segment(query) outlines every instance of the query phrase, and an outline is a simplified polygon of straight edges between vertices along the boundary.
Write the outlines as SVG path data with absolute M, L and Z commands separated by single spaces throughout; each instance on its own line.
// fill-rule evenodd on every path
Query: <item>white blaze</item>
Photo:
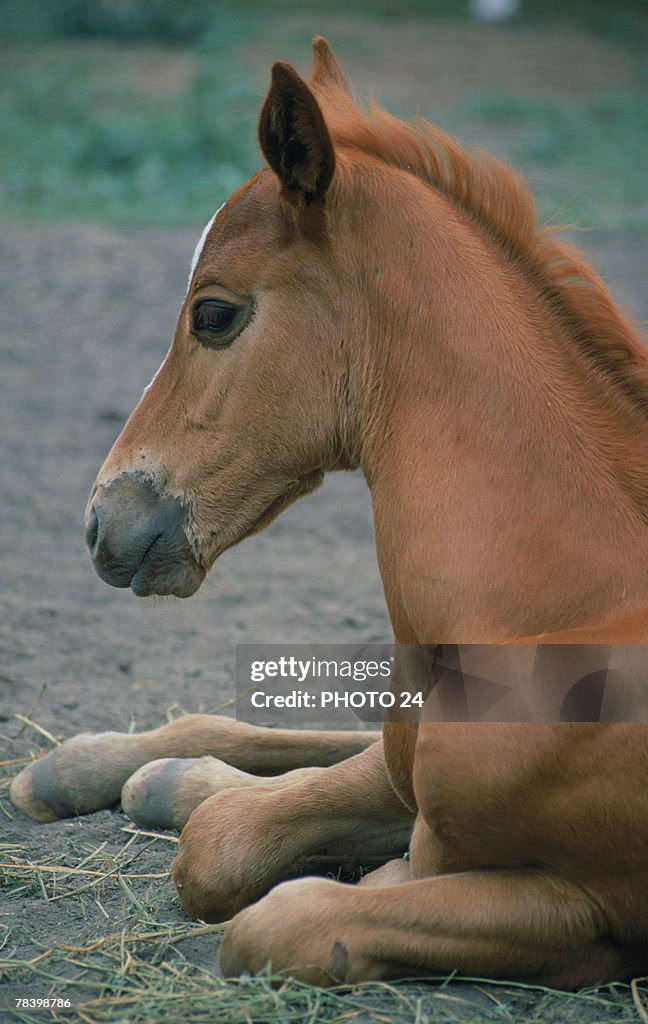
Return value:
M 218 215 L 224 207 L 225 203 L 223 203 L 208 222 L 202 232 L 197 244 L 192 258 L 186 294 L 188 294 L 189 289 L 207 238 L 212 227 Z M 165 358 L 149 383 L 144 389 L 143 395 L 146 394 L 150 389 L 159 375 L 166 361 L 166 355 Z
M 151 388 L 159 375 L 166 361 L 166 355 L 165 358 L 162 362 L 148 385 L 143 389 L 143 395 L 147 393 Z
M 207 238 L 212 227 L 215 221 L 225 204 L 225 202 L 214 214 L 203 230 L 195 249 L 192 259 L 187 288 L 187 293 L 190 286 Z

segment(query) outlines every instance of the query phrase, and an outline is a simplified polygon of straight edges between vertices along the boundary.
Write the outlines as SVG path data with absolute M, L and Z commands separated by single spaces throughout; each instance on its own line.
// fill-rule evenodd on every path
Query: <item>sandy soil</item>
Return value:
M 139 601 L 128 592 L 112 590 L 96 578 L 83 544 L 82 519 L 86 496 L 101 461 L 167 348 L 199 226 L 188 231 L 120 230 L 85 224 L 5 226 L 0 254 L 0 431 L 5 447 L 2 463 L 2 580 L 0 598 L 0 727 L 3 759 L 24 757 L 49 745 L 40 733 L 14 716 L 29 713 L 41 727 L 62 738 L 80 731 L 153 727 L 178 710 L 216 710 L 232 698 L 235 644 L 245 641 L 388 641 L 390 634 L 375 563 L 368 493 L 360 476 L 332 475 L 321 491 L 290 509 L 266 532 L 224 556 L 201 591 L 192 601 Z M 40 945 L 117 929 L 129 914 L 128 900 L 118 889 L 91 913 L 71 899 L 45 905 L 39 892 L 28 892 L 2 910 L 13 927 L 11 954 L 33 957 Z M 0 818 L 1 842 L 20 844 L 26 856 L 62 858 L 72 850 L 104 844 L 107 858 L 124 846 L 126 820 L 119 812 L 103 812 L 81 820 L 37 827 L 2 800 Z M 648 316 L 645 285 L 646 239 L 637 234 L 590 234 L 587 241 L 603 269 L 618 285 L 617 295 L 640 316 Z M 420 50 L 410 66 L 404 63 L 390 90 L 399 103 L 415 101 L 428 64 Z M 596 45 L 576 86 L 574 66 L 553 90 L 588 89 L 593 65 L 624 78 L 609 53 L 603 62 Z M 170 859 L 168 846 L 160 841 L 142 854 L 147 872 L 163 871 Z M 376 55 L 388 40 L 381 37 L 359 57 L 362 77 L 377 77 Z M 212 964 L 215 942 L 209 937 L 183 950 L 198 961 Z M 523 83 L 536 83 L 521 41 L 514 64 Z M 168 919 L 182 916 L 169 882 L 161 879 Z M 491 52 L 489 63 L 499 88 L 499 64 Z M 560 65 L 569 63 L 558 40 Z
M 0 623 L 0 760 L 23 756 L 50 746 L 45 738 L 13 716 L 30 712 L 41 727 L 62 738 L 84 731 L 154 727 L 179 710 L 215 710 L 232 699 L 236 643 L 247 641 L 346 642 L 391 639 L 375 563 L 368 492 L 360 476 L 336 474 L 320 492 L 289 511 L 266 532 L 224 556 L 198 595 L 190 601 L 139 599 L 105 585 L 95 576 L 83 541 L 82 520 L 87 492 L 108 449 L 168 345 L 195 240 L 195 232 L 135 232 L 130 235 L 95 226 L 5 228 L 2 256 L 3 313 L 0 326 L 2 379 L 1 432 L 7 449 L 3 462 L 3 564 Z M 110 919 L 72 900 L 52 904 L 44 914 L 41 893 L 25 894 L 10 909 L 16 957 L 34 956 L 40 943 L 72 941 L 113 929 L 128 916 L 128 902 L 119 891 L 101 897 Z M 4 801 L 0 818 L 0 843 L 20 843 L 28 857 L 62 863 L 79 844 L 89 851 L 107 842 L 103 856 L 110 859 L 130 838 L 119 831 L 128 821 L 119 813 L 102 812 L 81 820 L 38 827 Z M 172 848 L 160 843 L 146 853 L 146 871 L 162 871 L 169 865 Z M 168 906 L 166 920 L 182 916 L 171 886 L 166 880 Z M 213 962 L 214 938 L 201 944 L 195 954 Z

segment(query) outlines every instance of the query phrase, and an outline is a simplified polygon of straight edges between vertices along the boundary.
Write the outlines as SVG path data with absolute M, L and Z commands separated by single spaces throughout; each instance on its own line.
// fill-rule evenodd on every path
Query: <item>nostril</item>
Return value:
M 99 520 L 96 512 L 94 506 L 91 506 L 87 515 L 85 527 L 85 532 L 86 542 L 91 552 L 94 552 L 97 543 L 99 531 Z

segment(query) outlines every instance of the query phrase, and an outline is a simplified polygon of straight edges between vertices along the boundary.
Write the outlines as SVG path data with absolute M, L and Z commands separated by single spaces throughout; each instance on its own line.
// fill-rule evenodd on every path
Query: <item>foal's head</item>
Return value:
M 211 220 L 196 247 L 189 282 L 169 352 L 103 465 L 90 497 L 87 512 L 87 538 L 99 576 L 117 587 L 131 587 L 136 594 L 192 595 L 217 556 L 228 547 L 269 523 L 284 507 L 319 484 L 326 469 L 349 467 L 357 462 L 354 410 L 350 406 L 346 298 L 349 260 L 341 260 L 330 227 L 331 186 L 335 175 L 335 152 L 314 91 L 344 92 L 343 79 L 325 42 L 317 40 L 311 87 L 289 65 L 277 64 L 259 122 L 260 144 L 269 165 L 236 191 Z
M 367 118 L 354 106 L 326 42 L 316 39 L 314 68 L 307 85 L 288 65 L 277 64 L 260 118 L 259 139 L 268 165 L 233 195 L 208 225 L 198 245 L 171 349 L 101 469 L 87 510 L 87 534 L 97 572 L 109 583 L 146 594 L 191 595 L 220 552 L 270 522 L 288 503 L 317 486 L 326 470 L 361 465 L 372 489 L 378 554 L 392 619 L 401 576 L 419 589 L 407 607 L 451 607 L 449 589 L 455 590 L 453 618 L 494 621 L 494 587 L 505 560 L 510 570 L 499 589 L 498 629 L 511 624 L 532 577 L 548 608 L 569 608 L 545 624 L 544 612 L 515 618 L 524 634 L 572 623 L 582 591 L 594 615 L 637 569 L 610 555 L 619 531 L 645 529 L 647 501 L 645 424 L 648 411 L 648 363 L 641 342 L 584 259 L 536 225 L 534 203 L 523 181 L 509 167 L 483 154 L 472 156 L 430 125 L 404 125 L 377 109 Z M 574 594 L 568 602 L 559 566 L 573 553 Z M 439 622 L 414 631 L 439 639 Z M 584 584 L 582 563 L 596 568 L 595 578 Z

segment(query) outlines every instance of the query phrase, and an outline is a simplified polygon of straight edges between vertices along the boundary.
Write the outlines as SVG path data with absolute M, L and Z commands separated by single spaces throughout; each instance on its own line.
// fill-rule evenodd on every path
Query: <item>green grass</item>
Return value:
M 201 46 L 207 35 L 215 36 L 223 30 L 230 45 L 240 35 L 237 26 L 244 26 L 250 18 L 259 18 L 284 4 L 271 0 L 250 0 L 244 5 L 232 0 L 151 0 L 49 0 L 0 0 L 0 39 L 30 43 L 64 39 L 87 39 L 117 40 L 122 42 Z
M 386 18 L 396 24 L 399 18 L 412 16 L 465 20 L 469 15 L 469 0 L 361 0 L 277 0 L 247 0 L 245 6 L 233 0 L 149 0 L 50 0 L 0 0 L 0 38 L 27 41 L 42 41 L 54 38 L 96 38 L 195 45 L 204 38 L 206 27 L 223 17 L 229 21 L 243 9 L 253 18 L 266 17 L 269 13 L 300 14 L 317 11 L 319 15 L 348 14 L 361 17 Z M 522 0 L 523 17 L 528 23 L 568 21 L 625 44 L 636 44 L 647 29 L 646 0 L 569 0 L 568 5 L 561 0 Z
M 115 223 L 186 224 L 205 218 L 260 164 L 255 127 L 262 86 L 243 77 L 235 64 L 235 51 L 183 54 L 169 51 L 168 60 L 186 70 L 179 86 L 158 95 L 134 75 L 141 62 L 107 44 L 62 45 L 6 51 L 0 74 L 0 218 L 90 219 Z M 446 120 L 461 131 L 462 121 L 478 119 L 491 129 L 494 139 L 504 135 L 507 154 L 516 165 L 531 172 L 543 214 L 558 211 L 559 218 L 588 225 L 638 229 L 648 222 L 645 183 L 648 177 L 648 104 L 646 95 L 629 93 L 564 103 L 496 96 L 483 97 L 459 111 L 446 113 Z
M 191 58 L 189 78 L 181 88 L 154 95 L 134 81 L 115 51 L 105 46 L 16 49 L 6 55 L 0 77 L 0 164 L 2 179 L 0 215 L 39 218 L 65 217 L 88 218 L 117 222 L 180 224 L 195 219 L 198 211 L 211 212 L 259 164 L 254 131 L 258 101 L 249 83 L 231 73 L 227 60 L 216 50 L 208 57 L 197 55 Z
M 370 45 L 367 18 L 387 19 L 387 0 L 365 0 L 350 7 L 337 1 L 296 7 L 296 0 L 254 0 L 243 7 L 216 0 L 153 0 L 145 4 L 130 0 L 54 0 L 47 5 L 31 0 L 0 0 L 0 37 L 13 40 L 0 46 L 0 219 L 90 219 L 120 224 L 188 224 L 205 219 L 260 163 L 255 128 L 268 68 L 252 69 L 240 59 L 245 47 L 261 38 L 279 14 L 316 9 L 328 15 L 348 12 L 340 48 L 352 75 L 354 65 L 345 52 Z M 648 104 L 645 92 L 554 102 L 496 96 L 483 97 L 470 108 L 443 111 L 444 121 L 460 133 L 463 121 L 478 119 L 492 130 L 494 143 L 504 138 L 504 151 L 519 167 L 530 170 L 543 210 L 592 226 L 645 228 L 648 222 L 646 199 Z M 602 23 L 609 14 L 609 35 L 621 37 L 619 25 L 634 24 L 633 43 L 648 22 L 648 11 L 635 0 L 610 5 L 598 0 L 577 0 L 567 12 L 580 24 Z M 401 17 L 466 12 L 466 4 L 447 0 L 410 0 L 392 16 L 395 32 Z M 529 19 L 545 19 L 560 8 L 556 1 L 525 0 L 524 9 Z M 308 58 L 304 24 L 293 30 L 303 36 L 304 64 Z M 627 59 L 628 48 L 619 47 L 619 60 Z M 291 21 L 287 19 L 281 32 L 291 34 Z

